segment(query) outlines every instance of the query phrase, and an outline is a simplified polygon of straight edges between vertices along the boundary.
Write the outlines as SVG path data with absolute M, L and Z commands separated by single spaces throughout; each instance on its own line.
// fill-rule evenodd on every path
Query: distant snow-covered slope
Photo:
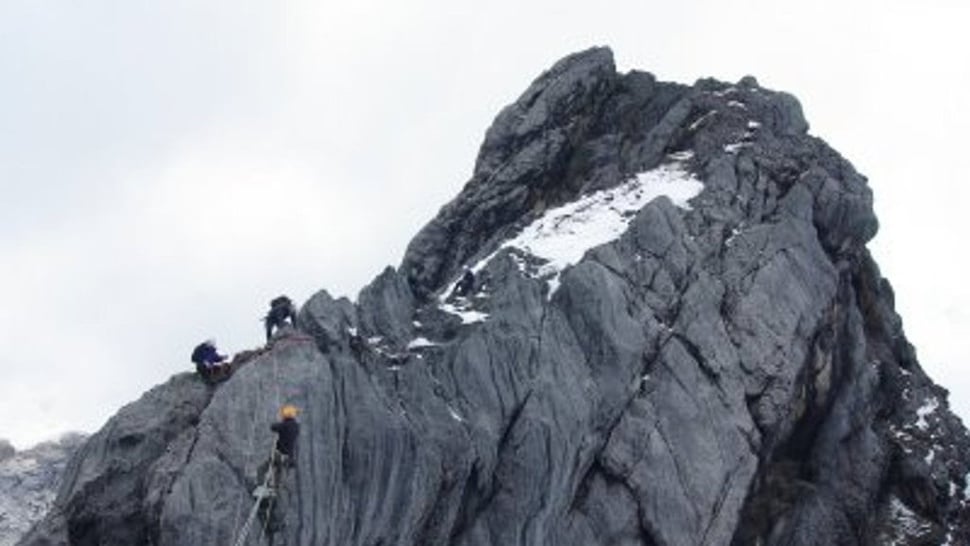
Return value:
M 6 440 L 0 440 L 0 546 L 12 546 L 36 522 L 40 520 L 48 511 L 56 495 L 60 479 L 67 462 L 86 437 L 80 434 L 72 433 L 65 435 L 56 441 L 42 443 L 30 449 L 17 452 Z

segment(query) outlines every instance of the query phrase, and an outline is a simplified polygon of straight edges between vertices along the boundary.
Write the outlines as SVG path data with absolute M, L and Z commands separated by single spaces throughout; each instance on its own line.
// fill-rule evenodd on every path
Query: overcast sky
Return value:
M 952 391 L 951 402 L 964 417 L 970 416 L 970 378 L 963 372 L 970 356 L 970 286 L 965 280 L 970 185 L 964 160 L 970 126 L 970 37 L 963 27 L 970 19 L 966 2 L 838 1 L 530 2 L 382 1 L 135 1 L 3 0 L 0 4 L 0 402 L 0 433 L 21 448 L 68 430 L 95 431 L 115 410 L 174 373 L 192 368 L 187 356 L 199 340 L 212 336 L 230 353 L 261 344 L 261 318 L 270 297 L 286 292 L 302 302 L 319 288 L 351 297 L 387 264 L 397 265 L 409 239 L 468 180 L 483 133 L 501 107 L 515 99 L 539 73 L 564 55 L 594 45 L 610 45 L 622 70 L 644 69 L 663 79 L 690 83 L 705 75 L 731 81 L 752 73 L 763 85 L 798 95 L 815 134 L 828 141 L 870 178 L 882 227 L 871 248 L 894 287 L 906 331 L 932 377 Z

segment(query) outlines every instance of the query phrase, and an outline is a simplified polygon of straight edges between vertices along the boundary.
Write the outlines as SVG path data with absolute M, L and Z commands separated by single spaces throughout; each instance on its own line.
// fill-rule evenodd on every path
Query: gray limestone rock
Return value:
M 44 518 L 51 508 L 65 467 L 73 454 L 84 442 L 86 436 L 76 433 L 69 433 L 54 441 L 43 442 L 29 449 L 18 451 L 6 440 L 0 440 L 0 546 L 12 546 L 37 522 Z
M 299 450 L 270 509 L 260 510 L 247 544 L 420 545 L 845 545 L 970 543 L 970 437 L 947 407 L 946 392 L 924 375 L 894 310 L 892 292 L 864 246 L 878 228 L 866 179 L 822 141 L 812 136 L 795 97 L 763 88 L 750 76 L 733 85 L 706 79 L 689 86 L 658 81 L 647 72 L 616 73 L 609 49 L 596 48 L 567 57 L 541 76 L 489 128 L 471 180 L 411 242 L 399 269 L 387 268 L 351 302 L 320 291 L 301 308 L 298 331 L 286 329 L 227 381 L 211 389 L 188 375 L 177 377 L 121 411 L 72 461 L 55 510 L 22 543 L 202 545 L 233 542 L 241 529 L 273 444 L 269 426 L 282 402 L 301 407 Z M 475 269 L 475 291 L 460 297 L 452 289 L 465 266 Z M 698 193 L 686 202 L 666 188 L 697 179 Z M 635 201 L 652 190 L 666 196 Z
M 412 323 L 415 310 L 414 298 L 406 278 L 391 268 L 387 268 L 369 285 L 362 290 L 358 299 L 360 314 L 361 333 L 369 337 L 379 336 L 396 345 L 403 345 L 412 339 Z
M 595 48 L 567 57 L 538 78 L 516 102 L 502 110 L 487 133 L 477 160 L 473 176 L 457 199 L 451 202 L 411 241 L 401 267 L 416 294 L 423 297 L 436 290 L 472 258 L 488 252 L 525 217 L 578 197 L 584 190 L 615 185 L 634 169 L 653 166 L 659 161 L 671 134 L 690 110 L 680 103 L 670 106 L 688 90 L 681 85 L 656 83 L 652 76 L 639 73 L 622 76 L 616 73 L 611 50 Z M 642 148 L 653 154 L 644 166 Z
M 345 298 L 335 299 L 324 289 L 313 295 L 299 311 L 297 321 L 299 326 L 316 340 L 322 351 L 327 352 L 334 346 L 341 346 L 348 337 L 349 332 L 356 330 L 358 325 L 357 312 L 355 305 Z

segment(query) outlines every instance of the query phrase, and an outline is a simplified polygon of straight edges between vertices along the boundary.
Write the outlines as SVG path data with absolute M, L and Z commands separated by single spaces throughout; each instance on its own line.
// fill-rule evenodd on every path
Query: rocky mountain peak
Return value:
M 486 134 L 471 181 L 412 240 L 399 269 L 386 268 L 352 302 L 320 291 L 299 310 L 299 331 L 285 330 L 216 387 L 183 373 L 124 408 L 72 459 L 54 511 L 23 540 L 22 544 L 229 544 L 239 537 L 274 439 L 268 428 L 283 401 L 301 407 L 301 434 L 295 464 L 246 544 L 639 545 L 897 545 L 970 544 L 970 437 L 948 408 L 945 391 L 924 374 L 895 314 L 892 291 L 864 246 L 878 230 L 868 183 L 845 158 L 810 134 L 798 100 L 747 77 L 733 84 L 703 78 L 691 86 L 660 81 L 646 72 L 617 73 L 609 49 L 596 48 L 569 56 L 541 75 L 517 101 L 503 110 Z
M 797 100 L 790 95 L 761 89 L 751 76 L 732 86 L 712 80 L 702 80 L 692 87 L 657 81 L 652 74 L 636 71 L 623 75 L 616 72 L 611 50 L 600 47 L 570 55 L 541 75 L 516 102 L 504 108 L 488 130 L 477 160 L 473 176 L 461 192 L 411 241 L 401 266 L 417 295 L 422 296 L 441 288 L 446 278 L 453 277 L 472 257 L 486 254 L 528 220 L 550 207 L 571 201 L 588 192 L 615 186 L 639 172 L 650 170 L 676 151 L 693 151 L 700 162 L 707 163 L 726 147 L 738 148 L 756 138 L 766 141 L 806 134 L 808 127 Z
M 552 132 L 568 132 L 579 117 L 595 115 L 603 100 L 612 93 L 618 79 L 612 53 L 608 48 L 593 48 L 566 57 L 540 76 L 521 96 L 518 100 L 501 111 L 487 132 L 477 159 L 474 173 L 476 181 L 488 181 L 511 159 L 535 142 L 549 137 Z

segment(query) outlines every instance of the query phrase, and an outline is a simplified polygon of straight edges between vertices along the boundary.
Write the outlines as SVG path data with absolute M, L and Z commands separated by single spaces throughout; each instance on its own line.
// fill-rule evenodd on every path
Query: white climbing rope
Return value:
M 273 371 L 275 387 L 275 407 L 278 411 L 281 407 L 280 380 L 278 369 L 277 359 L 274 356 L 273 361 Z
M 276 499 L 280 492 L 280 485 L 274 478 L 272 486 L 273 494 L 268 501 L 259 541 L 261 543 L 266 534 L 274 505 Z M 270 466 L 267 470 L 267 474 L 274 475 L 276 479 L 279 477 L 276 473 L 273 467 L 273 461 L 271 460 Z
M 247 454 L 254 454 L 256 450 L 255 445 L 255 440 L 257 424 L 256 416 L 258 409 L 258 405 L 254 404 L 251 421 L 252 424 L 249 439 L 249 450 Z M 242 509 L 243 503 L 241 498 L 235 511 L 236 515 L 233 522 L 237 521 Z M 250 515 L 243 527 L 249 526 L 249 519 L 253 517 L 251 513 Z M 249 391 L 253 391 L 250 387 Z M 246 394 L 252 394 L 251 392 Z
M 275 494 L 278 494 L 280 490 L 280 484 L 274 480 L 272 486 L 275 493 L 268 502 L 266 513 L 260 535 L 260 544 L 266 534 L 274 503 L 276 499 Z M 275 406 L 277 409 L 281 408 L 280 381 L 277 359 L 273 357 L 273 366 L 275 389 Z M 276 474 L 273 467 L 278 455 L 274 441 L 269 467 L 267 469 L 267 476 L 273 476 Z
M 260 535 L 260 542 L 265 537 L 275 496 L 280 486 L 273 479 L 274 473 L 274 466 L 277 456 L 275 441 L 271 446 L 269 462 L 263 484 L 257 487 L 253 494 L 255 498 L 253 505 L 232 546 L 243 546 L 246 542 L 253 523 L 258 513 L 260 505 L 264 498 L 270 497 L 267 507 L 266 515 Z M 275 408 L 281 408 L 281 396 L 280 379 L 277 359 L 273 357 L 273 381 L 275 385 Z M 250 452 L 254 452 L 257 422 L 255 409 L 254 411 L 250 439 Z
M 270 496 L 270 491 L 275 495 L 274 489 L 270 487 L 273 474 L 273 467 L 275 460 L 275 446 L 274 446 L 267 469 L 263 484 L 254 491 L 255 500 L 246 520 L 237 537 L 232 546 L 240 546 L 244 545 L 249 534 L 250 530 L 258 512 L 260 504 L 265 497 Z M 265 534 L 265 525 L 263 531 Z M 261 534 L 260 540 L 263 539 Z

